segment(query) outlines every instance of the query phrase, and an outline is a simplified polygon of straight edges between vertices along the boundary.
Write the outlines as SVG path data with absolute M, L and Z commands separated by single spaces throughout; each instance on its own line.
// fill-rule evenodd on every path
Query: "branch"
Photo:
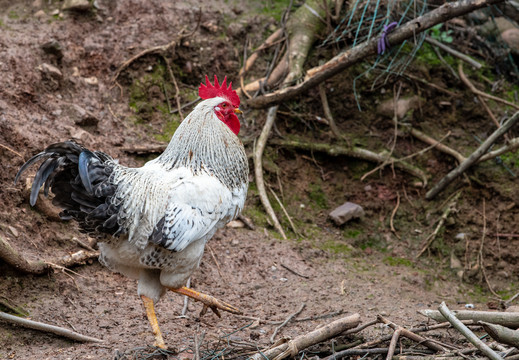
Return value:
M 426 199 L 431 200 L 457 177 L 467 170 L 471 166 L 478 161 L 478 160 L 492 145 L 495 141 L 509 130 L 519 119 L 519 112 L 517 112 L 499 128 L 495 131 L 480 145 L 476 151 L 472 154 L 463 162 L 438 182 L 426 195 Z
M 519 330 L 513 330 L 509 328 L 499 325 L 497 325 L 485 322 L 478 322 L 478 324 L 482 325 L 486 332 L 494 339 L 499 342 L 519 348 Z
M 82 342 L 102 342 L 102 340 L 84 335 L 78 333 L 61 327 L 51 325 L 22 318 L 5 313 L 0 310 L 0 319 L 18 325 L 28 328 L 45 332 L 48 332 L 74 340 Z
M 307 334 L 299 336 L 288 342 L 267 350 L 257 353 L 250 358 L 253 360 L 257 360 L 272 359 L 281 360 L 289 356 L 295 356 L 299 351 L 309 347 L 310 346 L 334 337 L 349 329 L 356 327 L 360 322 L 360 314 L 352 314 L 354 315 L 339 319 L 331 323 L 321 327 Z
M 323 65 L 307 70 L 304 81 L 294 86 L 284 88 L 275 92 L 246 101 L 248 105 L 254 108 L 262 108 L 278 104 L 288 99 L 301 94 L 309 89 L 330 78 L 349 67 L 377 53 L 377 45 L 379 38 L 377 37 L 358 45 L 336 56 Z M 459 0 L 461 1 L 447 3 L 411 21 L 396 29 L 387 36 L 389 43 L 393 46 L 413 37 L 417 34 L 426 30 L 437 24 L 444 22 L 456 17 L 461 16 L 478 9 L 486 6 L 503 2 L 503 0 Z
M 519 312 L 500 312 L 482 311 L 460 310 L 455 310 L 451 312 L 460 320 L 470 320 L 476 322 L 481 321 L 515 328 L 519 327 Z M 419 314 L 426 316 L 436 321 L 441 322 L 445 321 L 446 319 L 439 311 L 426 309 L 418 311 Z
M 286 241 L 287 238 L 271 205 L 266 192 L 263 176 L 262 163 L 262 155 L 271 129 L 275 121 L 277 106 L 274 106 L 269 109 L 266 122 L 258 139 L 254 153 L 254 165 L 256 182 L 260 199 L 266 211 L 273 222 L 276 229 Z
M 469 329 L 449 310 L 444 302 L 442 302 L 438 309 L 441 314 L 464 336 L 476 347 L 492 360 L 503 360 L 500 356 L 491 349 L 483 342 Z
M 418 178 L 423 182 L 424 186 L 426 186 L 428 176 L 420 169 L 408 163 L 392 157 L 388 159 L 387 155 L 383 154 L 378 154 L 366 149 L 355 147 L 345 147 L 338 145 L 332 145 L 324 143 L 310 143 L 298 140 L 271 140 L 270 143 L 276 145 L 311 151 L 323 152 L 333 156 L 347 156 L 364 160 L 377 163 L 382 163 L 386 161 L 391 165 L 401 170 L 405 171 Z

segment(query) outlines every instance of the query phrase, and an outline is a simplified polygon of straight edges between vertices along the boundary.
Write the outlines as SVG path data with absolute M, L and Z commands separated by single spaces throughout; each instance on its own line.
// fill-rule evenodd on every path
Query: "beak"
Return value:
M 235 108 L 237 109 L 234 109 L 235 114 L 242 114 L 243 113 L 239 108 Z

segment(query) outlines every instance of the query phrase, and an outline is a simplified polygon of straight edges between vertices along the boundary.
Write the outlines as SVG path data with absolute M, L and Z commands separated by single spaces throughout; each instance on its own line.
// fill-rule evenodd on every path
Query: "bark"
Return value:
M 481 324 L 487 333 L 495 340 L 499 342 L 519 348 L 519 330 L 513 330 L 503 326 L 484 322 L 478 322 L 478 324 Z
M 502 325 L 504 326 L 518 328 L 519 326 L 519 312 L 495 312 L 487 311 L 455 310 L 451 312 L 453 312 L 459 320 L 463 320 L 482 321 L 490 323 Z M 420 310 L 419 313 L 432 319 L 439 322 L 443 322 L 446 320 L 442 314 L 439 311 L 426 309 L 427 310 Z

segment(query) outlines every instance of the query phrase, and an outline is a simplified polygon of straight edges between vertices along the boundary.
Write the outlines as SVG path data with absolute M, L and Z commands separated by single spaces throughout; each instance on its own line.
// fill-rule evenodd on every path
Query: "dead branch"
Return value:
M 320 83 L 322 84 L 319 84 L 319 92 L 324 112 L 325 116 L 328 121 L 331 130 L 334 136 L 338 139 L 344 139 L 344 138 L 341 134 L 339 129 L 337 126 L 332 114 L 329 106 L 325 88 L 324 83 Z
M 258 139 L 254 153 L 254 164 L 256 183 L 261 201 L 267 213 L 272 220 L 275 228 L 282 236 L 286 240 L 287 238 L 271 205 L 267 195 L 263 177 L 262 160 L 262 155 L 271 129 L 275 121 L 277 106 L 274 106 L 269 109 L 266 122 Z
M 519 348 L 519 330 L 513 330 L 507 327 L 480 321 L 478 324 L 482 325 L 486 332 L 495 340 L 499 342 Z
M 450 202 L 445 209 L 435 229 L 427 238 L 424 245 L 419 253 L 414 257 L 417 259 L 426 251 L 433 242 L 440 230 L 444 223 L 447 219 L 450 214 L 455 208 L 457 201 L 461 195 L 461 191 L 459 191 Z
M 247 60 L 244 65 L 239 72 L 239 76 L 242 77 L 249 71 L 259 56 L 259 53 L 263 50 L 275 44 L 281 37 L 283 33 L 283 29 L 280 28 L 273 33 L 265 40 L 263 44 L 256 49 Z
M 482 341 L 459 320 L 454 313 L 450 311 L 444 302 L 442 302 L 438 309 L 439 311 L 453 326 L 456 329 L 472 343 L 476 347 L 488 357 L 492 360 L 503 360 L 500 356 L 491 349 Z
M 275 329 L 271 337 L 270 338 L 270 342 L 273 343 L 274 343 L 274 341 L 275 337 L 280 329 L 285 326 L 294 318 L 301 313 L 306 305 L 305 303 L 302 303 L 299 309 L 294 313 L 288 316 L 285 321 L 275 328 Z
M 41 275 L 49 272 L 54 267 L 65 268 L 81 264 L 88 260 L 99 257 L 99 253 L 95 251 L 94 252 L 81 250 L 76 252 L 51 261 L 30 261 L 26 259 L 13 248 L 10 245 L 7 240 L 0 236 L 0 258 L 13 267 L 18 270 L 25 273 L 37 275 Z
M 398 336 L 393 335 L 391 342 L 396 341 L 400 335 L 407 337 L 407 338 L 425 346 L 434 351 L 440 352 L 445 351 L 443 347 L 430 340 L 408 330 L 403 327 L 392 322 L 379 315 L 376 317 L 382 322 L 386 324 L 395 330 L 395 334 L 398 330 Z M 390 345 L 390 351 L 391 349 L 391 343 Z M 393 351 L 394 354 L 394 348 Z
M 8 264 L 20 271 L 25 273 L 39 275 L 47 273 L 51 270 L 51 267 L 47 264 L 41 261 L 29 261 L 19 254 L 15 249 L 11 247 L 7 240 L 0 236 L 0 258 Z
M 407 128 L 411 135 L 415 137 L 423 142 L 432 146 L 436 149 L 453 157 L 460 163 L 466 160 L 464 156 L 455 150 L 445 145 L 422 132 L 415 128 L 407 127 Z
M 431 200 L 457 177 L 462 174 L 480 158 L 490 147 L 500 137 L 513 127 L 519 119 L 519 110 L 499 128 L 490 135 L 469 157 L 456 168 L 454 169 L 437 183 L 426 195 L 426 199 Z
M 287 56 L 284 56 L 272 71 L 268 79 L 265 77 L 254 81 L 244 86 L 240 87 L 237 91 L 240 96 L 243 94 L 247 95 L 248 93 L 255 92 L 266 85 L 271 88 L 280 83 L 286 75 L 288 71 L 288 60 Z
M 349 329 L 356 327 L 360 322 L 360 314 L 354 314 L 347 317 L 339 319 L 333 322 L 319 328 L 307 334 L 299 336 L 288 342 L 260 352 L 252 356 L 251 359 L 256 360 L 272 359 L 281 360 L 289 356 L 295 356 L 300 351 L 310 346 L 334 337 Z
M 351 66 L 363 60 L 372 55 L 376 55 L 379 37 L 375 37 L 368 41 L 360 44 L 336 56 L 323 65 L 312 68 L 307 71 L 304 81 L 296 85 L 284 88 L 274 92 L 248 100 L 247 104 L 252 107 L 257 108 L 262 108 L 278 104 L 290 98 L 297 96 Z M 462 0 L 454 2 L 448 2 L 424 15 L 410 21 L 396 29 L 386 36 L 391 46 L 393 46 L 413 37 L 435 25 L 465 14 L 486 6 L 502 2 L 503 0 Z
M 470 90 L 475 94 L 486 98 L 512 107 L 516 109 L 517 110 L 519 110 L 519 105 L 516 104 L 505 100 L 500 98 L 486 93 L 476 88 L 468 79 L 464 73 L 463 70 L 461 63 L 460 62 L 458 70 L 460 75 L 461 79 Z
M 426 35 L 425 40 L 432 45 L 436 46 L 440 48 L 446 52 L 464 61 L 479 70 L 482 66 L 480 63 L 468 56 L 439 41 L 436 40 Z
M 11 315 L 0 311 L 0 319 L 10 323 L 32 329 L 55 334 L 61 336 L 74 340 L 82 342 L 102 342 L 102 340 L 84 335 L 78 333 L 64 328 L 35 321 Z
M 476 322 L 482 321 L 514 328 L 519 328 L 519 312 L 499 312 L 483 311 L 461 310 L 453 310 L 452 313 L 460 320 L 470 320 Z M 426 309 L 418 311 L 418 313 L 439 322 L 444 322 L 446 319 L 439 311 Z
M 519 138 L 513 138 L 508 141 L 507 145 L 504 146 L 500 148 L 490 152 L 488 152 L 482 156 L 478 159 L 478 163 L 493 159 L 505 153 L 513 151 L 519 148 Z
M 345 147 L 338 145 L 333 145 L 325 143 L 311 143 L 300 140 L 280 140 L 276 139 L 269 142 L 272 144 L 292 148 L 310 151 L 324 152 L 332 156 L 347 156 L 372 162 L 381 163 L 389 160 L 385 154 L 378 154 L 362 148 L 354 147 Z M 389 164 L 414 176 L 420 179 L 426 187 L 428 176 L 421 169 L 399 159 L 391 157 L 389 161 Z

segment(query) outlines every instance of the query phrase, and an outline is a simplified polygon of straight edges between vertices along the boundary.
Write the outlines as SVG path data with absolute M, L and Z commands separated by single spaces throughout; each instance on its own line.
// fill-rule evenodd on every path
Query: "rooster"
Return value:
M 209 295 L 197 292 L 185 286 L 192 273 L 198 268 L 206 243 L 217 230 L 236 217 L 243 208 L 248 186 L 248 162 L 243 145 L 237 136 L 241 126 L 238 118 L 240 99 L 225 78 L 220 86 L 215 75 L 213 86 L 206 75 L 206 83 L 199 86 L 199 96 L 203 99 L 178 127 L 165 151 L 155 159 L 138 168 L 125 167 L 103 152 L 91 151 L 72 141 L 68 141 L 51 145 L 25 163 L 16 175 L 15 183 L 26 169 L 37 161 L 44 160 L 36 173 L 30 195 L 30 205 L 35 206 L 40 188 L 44 185 L 44 195 L 48 196 L 49 188 L 55 195 L 52 203 L 62 208 L 61 219 L 77 221 L 82 231 L 99 238 L 100 263 L 112 270 L 138 280 L 138 294 L 142 300 L 155 337 L 155 346 L 166 348 L 153 307 L 168 289 L 190 297 L 203 303 L 202 315 L 209 308 L 220 316 L 219 310 L 240 314 L 238 309 Z

